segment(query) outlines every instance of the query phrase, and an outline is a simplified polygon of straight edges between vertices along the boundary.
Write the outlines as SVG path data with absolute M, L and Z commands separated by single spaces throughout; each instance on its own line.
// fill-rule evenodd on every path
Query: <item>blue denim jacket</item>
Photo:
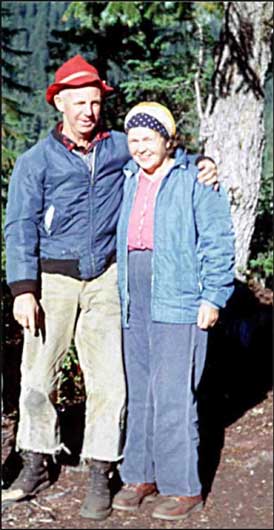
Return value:
M 196 323 L 201 300 L 207 301 L 217 307 L 224 307 L 234 288 L 234 234 L 230 212 L 229 202 L 225 191 L 221 186 L 217 192 L 211 187 L 200 184 L 197 179 L 198 168 L 191 164 L 184 150 L 177 149 L 175 163 L 173 167 L 162 181 L 156 199 L 154 217 L 154 244 L 152 266 L 152 320 L 171 323 Z M 119 286 L 122 308 L 122 318 L 123 326 L 127 327 L 130 299 L 128 288 L 127 234 L 130 214 L 133 204 L 138 182 L 138 167 L 133 160 L 124 166 L 125 177 L 123 202 L 117 229 L 117 257 Z
M 52 268 L 50 272 L 59 272 L 53 268 L 59 263 L 66 264 L 68 269 L 67 275 L 75 274 L 80 279 L 90 279 L 99 275 L 105 270 L 109 262 L 116 255 L 116 230 L 122 197 L 124 177 L 122 169 L 129 157 L 126 134 L 111 130 L 109 137 L 97 143 L 92 151 L 91 168 L 78 156 L 55 139 L 52 133 L 36 144 L 17 159 L 10 181 L 5 228 L 5 233 L 7 260 L 7 280 L 11 288 L 26 280 L 34 283 L 38 281 L 41 263 Z

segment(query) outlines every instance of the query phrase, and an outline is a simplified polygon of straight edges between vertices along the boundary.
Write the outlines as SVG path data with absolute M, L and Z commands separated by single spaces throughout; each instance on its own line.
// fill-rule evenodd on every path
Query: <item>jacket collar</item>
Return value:
M 62 133 L 63 123 L 59 122 L 51 132 L 54 138 L 62 144 L 70 151 L 75 149 L 86 154 L 90 152 L 97 143 L 104 139 L 109 137 L 110 133 L 108 131 L 104 130 L 99 126 L 92 138 L 87 148 L 82 147 L 78 146 L 75 142 Z

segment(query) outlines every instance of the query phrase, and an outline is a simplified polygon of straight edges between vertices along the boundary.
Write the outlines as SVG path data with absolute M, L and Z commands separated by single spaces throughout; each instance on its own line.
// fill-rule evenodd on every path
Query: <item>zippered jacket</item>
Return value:
M 110 136 L 97 143 L 93 149 L 90 170 L 81 157 L 70 151 L 50 133 L 47 137 L 36 144 L 17 159 L 10 181 L 5 226 L 5 234 L 7 261 L 7 281 L 14 295 L 24 292 L 36 292 L 41 271 L 57 272 L 85 280 L 91 279 L 103 273 L 111 261 L 115 259 L 116 249 L 116 229 L 121 203 L 124 177 L 122 169 L 129 157 L 126 134 L 116 131 L 110 131 Z
M 197 323 L 198 310 L 202 300 L 216 307 L 223 308 L 234 290 L 234 234 L 227 194 L 221 185 L 217 192 L 213 188 L 199 183 L 197 179 L 197 169 L 189 160 L 183 150 L 177 148 L 175 163 L 167 175 L 163 178 L 156 198 L 154 214 L 154 237 L 152 263 L 152 289 L 151 314 L 154 321 L 173 323 Z M 124 167 L 125 180 L 123 202 L 117 229 L 117 256 L 119 289 L 122 306 L 122 325 L 127 328 L 131 302 L 128 288 L 128 258 L 127 237 L 130 214 L 132 209 L 137 188 L 139 168 L 133 160 Z

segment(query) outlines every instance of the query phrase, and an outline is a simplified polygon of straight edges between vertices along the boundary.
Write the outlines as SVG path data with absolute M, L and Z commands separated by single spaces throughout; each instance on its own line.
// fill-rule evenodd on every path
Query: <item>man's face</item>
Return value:
M 55 96 L 54 101 L 58 110 L 63 113 L 63 130 L 62 132 L 70 138 L 76 140 L 83 138 L 89 138 L 93 130 L 96 126 L 99 120 L 100 116 L 102 98 L 100 89 L 96 87 L 90 86 L 71 89 L 65 89 Z

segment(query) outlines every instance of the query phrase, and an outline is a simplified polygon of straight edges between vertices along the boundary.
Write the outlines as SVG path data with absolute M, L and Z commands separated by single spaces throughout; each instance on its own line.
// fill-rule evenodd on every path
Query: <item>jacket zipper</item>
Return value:
M 168 172 L 164 177 L 156 193 L 154 207 L 154 217 L 153 238 L 153 247 L 151 263 L 151 316 L 152 314 L 152 303 L 153 299 L 154 283 L 154 264 L 155 258 L 154 260 L 156 245 L 156 241 L 155 237 L 156 229 L 155 231 L 156 221 L 156 210 L 158 195 L 162 187 L 163 183 L 167 178 L 172 171 L 174 170 L 175 164 L 170 168 Z
M 96 147 L 95 145 L 92 153 L 92 159 L 91 176 L 91 184 L 93 187 L 95 180 L 94 181 L 95 170 L 95 157 L 97 145 Z
M 91 187 L 92 189 L 94 187 L 95 183 L 95 160 L 96 150 L 97 146 L 94 146 L 94 148 L 92 152 L 91 169 Z M 96 270 L 95 257 L 93 252 L 91 252 L 91 265 L 93 272 L 94 274 Z M 91 247 L 89 248 L 93 249 L 94 239 L 94 226 L 93 229 L 91 233 Z M 91 207 L 91 212 L 90 214 L 92 218 L 93 216 L 93 210 Z M 93 195 L 93 191 L 91 188 L 91 194 Z M 91 203 L 92 201 L 92 195 L 91 197 Z
M 126 324 L 128 323 L 129 315 L 129 303 L 130 299 L 129 295 L 128 274 L 128 257 L 129 253 L 128 248 L 128 239 L 129 221 L 131 212 L 137 192 L 138 188 L 138 179 L 140 171 L 136 174 L 136 176 L 137 184 L 134 191 L 131 204 L 131 209 L 129 210 L 129 214 L 127 226 L 126 237 L 126 251 L 125 262 L 126 260 L 125 267 L 125 278 L 126 298 L 126 309 L 125 314 L 126 320 Z

